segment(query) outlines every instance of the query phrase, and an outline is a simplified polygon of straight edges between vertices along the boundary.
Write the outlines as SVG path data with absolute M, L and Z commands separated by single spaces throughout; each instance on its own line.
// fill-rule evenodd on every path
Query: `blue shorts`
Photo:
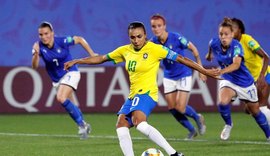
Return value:
M 117 114 L 120 115 L 120 114 L 124 114 L 126 115 L 126 119 L 129 123 L 132 127 L 133 125 L 131 118 L 131 113 L 134 111 L 139 110 L 141 111 L 148 117 L 157 104 L 157 102 L 152 99 L 148 94 L 136 94 L 133 99 L 127 99 Z
M 270 84 L 270 73 L 267 73 L 265 77 L 265 79 L 269 86 Z

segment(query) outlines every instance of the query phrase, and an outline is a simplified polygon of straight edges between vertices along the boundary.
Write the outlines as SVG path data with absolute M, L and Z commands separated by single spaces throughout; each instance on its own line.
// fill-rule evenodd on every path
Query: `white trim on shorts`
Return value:
M 78 85 L 81 77 L 81 75 L 79 71 L 69 71 L 71 72 L 67 72 L 58 82 L 53 82 L 52 85 L 53 83 L 53 87 L 58 88 L 60 84 L 64 84 L 69 86 L 73 88 L 75 90 L 77 90 Z
M 236 92 L 237 95 L 236 95 L 240 100 L 244 100 L 252 102 L 258 102 L 258 98 L 257 89 L 254 83 L 253 84 L 249 86 L 244 88 L 234 84 L 227 80 L 219 80 L 219 90 L 224 87 L 228 87 L 232 89 Z
M 177 80 L 167 79 L 169 78 L 163 78 L 163 83 L 164 91 L 165 95 L 166 93 L 170 93 L 178 90 L 181 91 L 189 92 L 191 91 L 192 81 L 192 76 L 186 76 L 188 77 L 184 77 Z

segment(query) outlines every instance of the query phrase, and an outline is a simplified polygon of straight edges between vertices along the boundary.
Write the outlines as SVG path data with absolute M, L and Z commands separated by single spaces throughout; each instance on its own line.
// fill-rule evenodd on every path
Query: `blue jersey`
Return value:
M 173 61 L 168 59 L 164 59 L 163 61 L 164 69 L 164 77 L 170 79 L 177 80 L 184 77 L 193 75 L 192 74 L 192 70 L 188 67 L 184 65 Z M 183 56 L 185 56 L 184 54 L 184 50 L 188 48 L 188 45 L 189 41 L 183 36 L 177 33 L 170 33 L 169 31 L 168 36 L 168 37 L 165 43 L 163 44 L 160 42 L 156 36 L 151 39 L 151 41 L 157 44 L 161 44 L 166 47 Z
M 252 76 L 245 65 L 244 64 L 243 50 L 241 45 L 237 40 L 233 39 L 230 45 L 229 49 L 228 49 L 224 52 L 222 49 L 222 45 L 220 39 L 216 38 L 214 38 L 210 41 L 209 45 L 214 55 L 217 60 L 222 70 L 233 63 L 233 58 L 238 55 L 240 57 L 242 57 L 241 65 L 240 65 L 239 69 L 236 70 L 232 72 L 228 73 L 222 75 L 222 78 L 231 82 L 232 83 L 242 87 L 247 87 L 253 84 L 254 82 L 254 80 Z
M 71 54 L 70 54 L 69 50 L 69 46 L 74 45 L 74 42 L 73 37 L 69 37 L 71 36 L 67 37 L 54 37 L 54 44 L 52 48 L 49 48 L 40 41 L 39 42 L 40 51 L 39 52 L 40 55 L 43 59 L 45 63 L 46 69 L 49 75 L 53 82 L 57 82 L 68 72 L 64 70 L 64 63 L 68 61 L 72 60 Z M 69 71 L 78 71 L 78 68 L 76 64 L 69 69 Z

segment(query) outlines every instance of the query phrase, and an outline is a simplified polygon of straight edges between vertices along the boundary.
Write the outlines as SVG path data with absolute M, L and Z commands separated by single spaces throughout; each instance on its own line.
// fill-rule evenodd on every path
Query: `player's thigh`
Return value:
M 237 94 L 236 93 L 235 89 L 233 89 L 237 87 L 237 86 L 226 80 L 220 80 L 219 82 L 218 80 L 219 89 L 218 98 L 219 104 L 225 104 L 225 105 L 231 102 L 233 98 L 235 98 Z
M 176 91 L 169 93 L 165 94 L 165 98 L 167 102 L 168 108 L 171 109 L 175 107 L 176 103 L 176 101 L 177 91 Z
M 232 99 L 236 96 L 236 93 L 232 88 L 228 87 L 224 87 L 220 89 L 219 92 L 219 103 L 222 104 L 226 104 L 230 103 Z
M 179 105 L 183 107 L 186 107 L 189 96 L 189 92 L 187 91 L 178 91 L 177 93 L 176 102 L 177 100 L 177 105 Z
M 130 127 L 130 124 L 129 124 L 125 114 L 119 114 L 118 117 L 116 125 L 117 128 L 124 127 Z
M 140 111 L 141 110 L 137 110 L 133 112 L 132 113 L 132 121 L 135 126 L 136 126 L 140 123 L 147 120 L 147 117 L 144 112 Z
M 64 102 L 63 100 L 67 99 L 68 98 L 72 95 L 73 91 L 73 87 L 72 89 L 71 87 L 66 85 L 60 84 L 60 85 L 57 92 L 57 97 L 58 101 Z

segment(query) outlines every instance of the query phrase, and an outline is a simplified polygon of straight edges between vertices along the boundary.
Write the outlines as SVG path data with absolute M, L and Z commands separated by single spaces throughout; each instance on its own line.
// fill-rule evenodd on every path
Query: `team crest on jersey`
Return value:
M 61 49 L 59 47 L 57 50 L 58 53 L 61 53 Z
M 252 40 L 248 42 L 249 47 L 253 48 L 254 47 L 256 43 Z
M 143 56 L 144 59 L 147 59 L 148 58 L 148 54 L 146 53 L 144 53 Z

